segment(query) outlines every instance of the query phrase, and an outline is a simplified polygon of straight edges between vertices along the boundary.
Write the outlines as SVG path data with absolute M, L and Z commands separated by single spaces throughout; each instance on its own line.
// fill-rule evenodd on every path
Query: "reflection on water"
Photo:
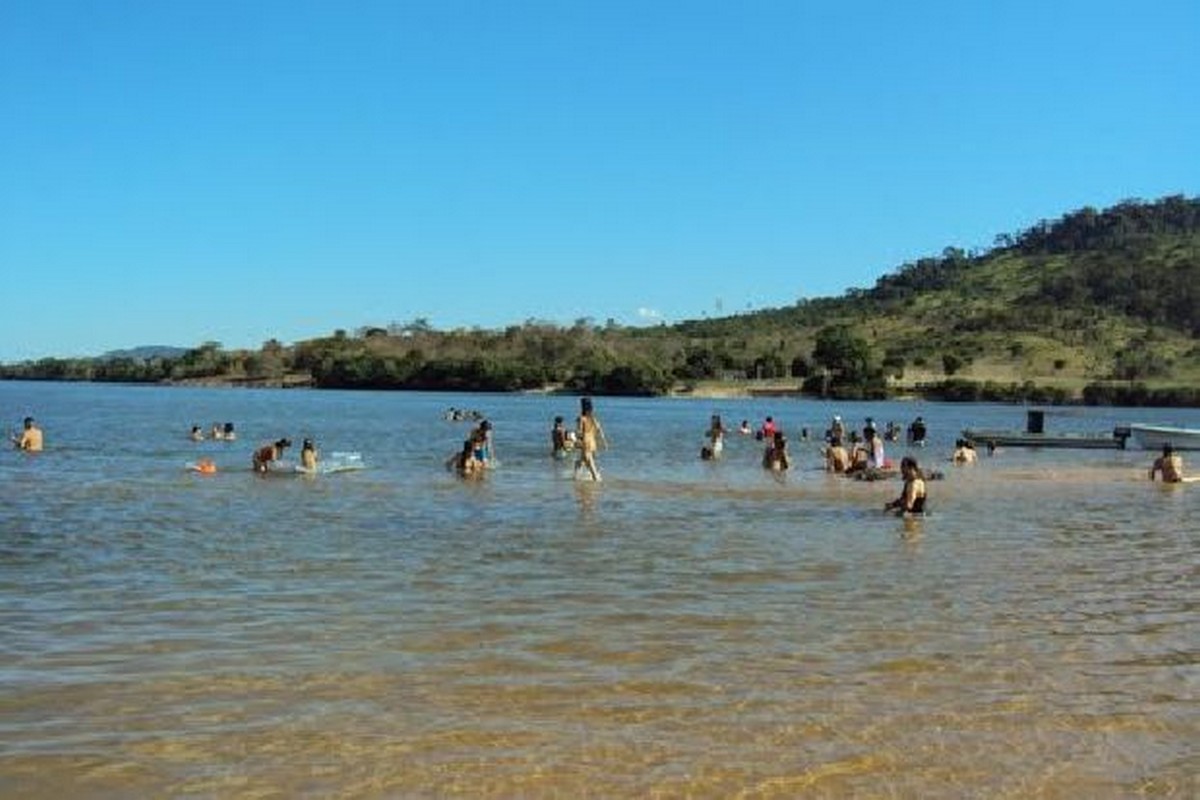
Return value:
M 577 406 L 571 398 L 232 391 L 0 384 L 0 398 L 16 419 L 30 409 L 46 424 L 48 451 L 40 457 L 0 456 L 0 620 L 0 791 L 9 796 L 311 795 L 622 796 L 1195 796 L 1200 768 L 1198 574 L 1200 488 L 1149 485 L 1144 453 L 1006 451 L 964 469 L 943 462 L 962 426 L 1020 427 L 1021 410 L 1002 407 L 752 401 L 598 400 L 614 448 L 600 454 L 604 483 L 574 482 L 570 463 L 549 460 L 549 421 Z M 758 468 L 758 444 L 733 436 L 717 464 L 693 459 L 710 413 L 820 430 L 835 409 L 848 419 L 929 419 L 934 441 L 916 456 L 947 474 L 929 484 L 931 515 L 916 522 L 881 513 L 900 485 L 842 480 L 817 470 L 816 443 L 793 440 L 795 469 L 778 481 Z M 370 469 L 312 479 L 258 479 L 248 471 L 251 448 L 281 435 L 314 437 L 322 449 L 362 451 Z M 460 483 L 440 468 L 465 429 L 440 417 L 448 405 L 480 407 L 494 420 L 503 465 L 479 484 Z M 186 431 L 214 419 L 237 421 L 242 441 L 190 443 Z M 1087 410 L 1054 421 L 1077 430 L 1104 430 L 1129 418 L 1114 410 Z M 199 452 L 220 464 L 214 477 L 184 471 Z M 1170 418 L 1200 426 L 1196 412 Z

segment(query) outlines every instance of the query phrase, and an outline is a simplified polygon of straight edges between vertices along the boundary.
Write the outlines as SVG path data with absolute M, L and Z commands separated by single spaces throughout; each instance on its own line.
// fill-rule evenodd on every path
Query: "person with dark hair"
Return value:
M 223 428 L 223 434 L 221 438 L 227 441 L 233 441 L 237 439 L 237 435 L 235 431 L 235 425 L 231 422 L 225 422 Z
M 462 450 L 458 453 L 450 457 L 446 464 L 447 468 L 453 470 L 460 478 L 481 478 L 484 473 L 484 465 L 476 456 L 476 441 L 471 438 L 464 440 Z
M 764 451 L 762 464 L 764 468 L 773 471 L 785 471 L 791 466 L 787 449 L 787 439 L 783 431 L 776 430 Z
M 583 397 L 581 401 L 581 413 L 577 420 L 577 438 L 579 453 L 574 470 L 577 478 L 581 468 L 586 467 L 594 481 L 600 481 L 601 477 L 595 461 L 595 454 L 600 444 L 607 450 L 608 444 L 603 428 L 595 415 L 591 398 Z
M 1163 445 L 1161 456 L 1154 461 L 1149 473 L 1149 480 L 1154 481 L 1156 473 L 1161 473 L 1163 483 L 1179 483 L 1184 481 L 1182 457 L 1175 452 L 1172 444 L 1168 442 Z
M 925 480 L 918 466 L 916 459 L 910 456 L 905 456 L 901 462 L 901 474 L 904 481 L 904 485 L 901 495 L 896 499 L 886 504 L 885 510 L 896 510 L 902 514 L 923 514 L 925 510 L 926 496 Z
M 37 425 L 33 417 L 28 416 L 23 419 L 23 432 L 18 436 L 13 436 L 12 440 L 17 449 L 27 452 L 42 452 L 44 444 L 43 432 Z
M 927 433 L 926 425 L 922 416 L 917 416 L 908 427 L 908 444 L 914 446 L 924 446 Z
M 476 460 L 486 467 L 494 466 L 495 455 L 494 450 L 493 427 L 489 420 L 483 419 L 478 426 L 471 431 L 470 437 L 474 444 L 474 453 Z
M 725 433 L 726 433 L 720 414 L 713 414 L 711 417 L 710 426 L 706 435 L 709 440 L 707 448 L 710 454 L 710 458 L 714 459 L 719 457 L 723 451 Z
M 564 418 L 560 415 L 555 417 L 551 431 L 552 453 L 553 457 L 557 459 L 565 458 L 570 447 L 564 423 Z
M 977 454 L 973 444 L 969 440 L 962 438 L 956 439 L 955 449 L 951 457 L 951 461 L 956 464 L 974 464 L 977 460 Z
M 846 472 L 850 465 L 850 457 L 844 446 L 840 438 L 834 437 L 825 450 L 825 471 L 841 474 Z
M 283 450 L 291 446 L 291 441 L 286 438 L 281 438 L 272 444 L 264 445 L 254 452 L 252 460 L 254 471 L 260 474 L 266 474 L 274 463 L 278 462 L 282 456 Z
M 310 438 L 305 438 L 302 443 L 300 454 L 300 464 L 302 468 L 310 472 L 316 472 L 318 461 L 318 456 L 313 442 Z

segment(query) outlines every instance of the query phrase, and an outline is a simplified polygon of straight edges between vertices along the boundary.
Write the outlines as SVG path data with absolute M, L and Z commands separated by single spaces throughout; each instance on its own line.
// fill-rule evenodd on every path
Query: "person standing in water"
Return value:
M 483 419 L 478 426 L 471 431 L 470 438 L 475 444 L 475 458 L 486 467 L 495 466 L 494 442 L 493 427 L 489 420 Z
M 1149 473 L 1149 480 L 1154 481 L 1156 473 L 1161 473 L 1163 483 L 1175 483 L 1184 482 L 1182 457 L 1175 452 L 1172 444 L 1168 442 L 1163 445 L 1161 456 L 1154 461 Z
M 709 430 L 707 432 L 707 437 L 710 441 L 709 445 L 709 449 L 712 458 L 719 458 L 723 450 L 725 431 L 720 414 L 713 414 L 711 418 Z
M 551 431 L 552 455 L 557 459 L 565 458 L 569 449 L 567 434 L 562 416 L 555 416 Z
M 23 432 L 18 436 L 13 436 L 12 440 L 17 449 L 27 452 L 42 452 L 44 444 L 43 432 L 37 425 L 33 417 L 25 417 L 23 421 Z
M 592 398 L 584 397 L 581 401 L 581 413 L 577 421 L 579 455 L 574 470 L 577 478 L 581 468 L 586 467 L 594 481 L 600 481 L 601 477 L 595 461 L 595 454 L 600 444 L 607 450 L 608 444 L 603 428 L 594 413 Z
M 885 504 L 885 510 L 897 510 L 902 514 L 923 514 L 925 510 L 926 494 L 925 482 L 916 460 L 908 455 L 901 460 L 901 472 L 904 482 L 904 486 L 901 494 L 897 499 Z
M 301 466 L 306 470 L 311 472 L 315 472 L 317 468 L 318 460 L 317 452 L 311 439 L 307 438 L 303 440 L 300 455 Z
M 763 468 L 776 472 L 787 471 L 790 467 L 790 461 L 787 449 L 787 438 L 782 430 L 776 430 L 764 451 L 762 462 Z

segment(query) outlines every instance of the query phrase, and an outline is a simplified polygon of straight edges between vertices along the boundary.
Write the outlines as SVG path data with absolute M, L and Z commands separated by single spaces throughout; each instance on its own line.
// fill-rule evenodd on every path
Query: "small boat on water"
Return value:
M 962 431 L 963 437 L 977 445 L 1044 448 L 1103 449 L 1124 449 L 1127 437 L 1131 434 L 1127 427 L 1118 427 L 1108 434 L 1095 434 L 1073 433 L 1051 434 L 1045 432 L 1044 425 L 1045 412 L 1041 410 L 1028 410 L 1026 431 L 994 430 L 967 428 Z
M 1200 429 L 1160 425 L 1130 424 L 1128 427 L 1131 437 L 1140 448 L 1150 450 L 1160 449 L 1165 444 L 1169 443 L 1177 450 L 1200 450 Z

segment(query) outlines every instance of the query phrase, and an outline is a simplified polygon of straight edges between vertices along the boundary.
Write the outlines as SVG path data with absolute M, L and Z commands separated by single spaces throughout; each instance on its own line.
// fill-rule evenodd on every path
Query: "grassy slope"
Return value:
M 967 362 L 956 376 L 980 381 L 1023 382 L 1077 389 L 1090 382 L 1110 378 L 1115 354 L 1136 339 L 1151 337 L 1154 349 L 1171 363 L 1167 374 L 1144 381 L 1149 385 L 1186 385 L 1200 382 L 1200 349 L 1190 332 L 1151 324 L 1113 308 L 1087 303 L 1064 307 L 1042 293 L 1043 282 L 1056 277 L 1078 280 L 1082 260 L 1095 254 L 1032 256 L 1005 251 L 975 261 L 943 288 L 918 293 L 904 299 L 873 303 L 869 295 L 819 302 L 820 312 L 778 309 L 736 318 L 690 323 L 682 327 L 698 341 L 708 338 L 750 340 L 750 348 L 771 346 L 775 340 L 786 339 L 791 350 L 808 351 L 817 330 L 827 324 L 848 324 L 870 342 L 880 356 L 890 348 L 905 357 L 906 366 L 899 386 L 944 379 L 942 356 L 950 352 Z M 1200 246 L 1200 236 L 1162 237 L 1141 257 L 1195 272 L 1195 254 Z

